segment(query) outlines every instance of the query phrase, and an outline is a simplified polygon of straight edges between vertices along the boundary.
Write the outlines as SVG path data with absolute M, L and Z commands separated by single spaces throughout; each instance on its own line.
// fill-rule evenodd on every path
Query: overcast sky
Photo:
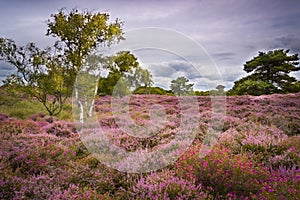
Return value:
M 166 0 L 162 1 L 156 0 L 117 0 L 113 1 L 101 0 L 53 0 L 49 1 L 33 0 L 2 0 L 0 4 L 0 37 L 12 38 L 19 44 L 24 45 L 28 42 L 35 42 L 43 48 L 55 41 L 45 36 L 47 26 L 45 22 L 50 16 L 61 8 L 66 8 L 70 10 L 75 7 L 79 9 L 85 9 L 103 12 L 109 12 L 113 21 L 116 17 L 124 22 L 124 32 L 145 27 L 156 27 L 176 31 L 195 42 L 205 50 L 220 71 L 222 80 L 227 89 L 232 87 L 234 81 L 246 75 L 243 71 L 243 63 L 257 55 L 258 51 L 266 51 L 279 48 L 290 49 L 292 53 L 300 53 L 300 0 L 294 0 L 225 0 L 221 1 L 199 0 Z M 181 75 L 187 76 L 195 85 L 198 89 L 206 89 L 202 87 L 204 82 L 214 82 L 216 77 L 209 75 L 195 76 L 190 63 L 178 56 L 173 56 L 169 51 L 151 51 L 137 52 L 140 62 L 152 72 L 157 86 L 168 87 L 171 80 Z M 0 63 L 0 79 L 12 72 L 13 68 L 4 63 Z M 202 67 L 206 61 L 199 61 Z M 294 75 L 300 78 L 300 72 Z M 172 48 L 164 46 L 165 50 Z M 148 58 L 152 54 L 152 59 Z

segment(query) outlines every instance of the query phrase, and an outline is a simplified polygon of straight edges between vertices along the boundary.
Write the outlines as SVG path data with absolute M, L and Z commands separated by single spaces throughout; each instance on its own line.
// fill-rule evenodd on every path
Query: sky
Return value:
M 24 45 L 29 42 L 34 42 L 43 48 L 52 44 L 55 40 L 44 35 L 47 29 L 46 20 L 50 18 L 51 14 L 57 13 L 60 8 L 65 8 L 69 11 L 73 8 L 92 10 L 96 12 L 109 12 L 111 21 L 118 17 L 124 24 L 125 38 L 135 35 L 131 33 L 139 33 L 138 37 L 134 37 L 133 42 L 143 44 L 154 35 L 145 28 L 157 28 L 155 33 L 168 33 L 162 40 L 154 41 L 154 48 L 144 48 L 134 52 L 142 66 L 151 71 L 156 86 L 167 88 L 172 80 L 179 76 L 185 76 L 194 84 L 195 89 L 205 90 L 219 83 L 225 85 L 226 89 L 230 89 L 235 81 L 247 75 L 243 70 L 243 64 L 257 55 L 259 51 L 267 51 L 277 49 L 289 49 L 292 54 L 300 52 L 300 0 L 247 0 L 218 0 L 214 1 L 206 0 L 166 0 L 162 1 L 156 0 L 84 0 L 53 0 L 49 1 L 35 0 L 2 0 L 0 4 L 0 37 L 12 38 L 20 45 Z M 4 79 L 8 74 L 14 72 L 14 68 L 5 63 L 0 62 L 0 80 Z M 292 74 L 300 80 L 300 73 Z M 193 56 L 200 59 L 191 60 Z M 143 30 L 140 32 L 133 32 L 136 30 Z M 177 50 L 183 54 L 176 54 Z M 162 44 L 164 40 L 168 41 Z

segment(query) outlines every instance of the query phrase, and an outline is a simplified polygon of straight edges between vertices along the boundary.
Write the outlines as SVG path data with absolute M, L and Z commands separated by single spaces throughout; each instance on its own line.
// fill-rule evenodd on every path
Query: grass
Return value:
M 40 114 L 49 115 L 47 111 L 43 105 L 38 101 L 34 99 L 29 99 L 18 97 L 14 97 L 10 95 L 1 93 L 3 94 L 0 94 L 0 113 L 5 113 L 9 115 L 10 117 L 20 119 L 28 119 L 33 115 Z M 62 120 L 69 121 L 73 121 L 72 110 L 72 106 L 70 103 L 66 103 L 64 106 L 62 111 L 56 117 Z

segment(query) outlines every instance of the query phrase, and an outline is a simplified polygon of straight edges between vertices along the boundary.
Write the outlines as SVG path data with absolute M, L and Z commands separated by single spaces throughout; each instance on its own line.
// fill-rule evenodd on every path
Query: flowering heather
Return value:
M 149 200 L 156 199 L 164 199 L 168 200 L 175 199 L 181 200 L 182 199 L 207 199 L 212 198 L 203 191 L 201 185 L 197 185 L 197 186 L 185 179 L 177 177 L 176 175 L 169 171 L 164 171 L 157 173 L 153 173 L 145 178 L 141 178 L 138 182 L 133 188 L 133 199 L 145 199 Z
M 0 131 L 1 137 L 10 137 L 11 135 L 24 134 L 38 133 L 39 131 L 39 127 L 37 123 L 33 121 L 29 120 L 23 120 L 9 119 L 5 119 L 7 120 L 0 121 Z
M 153 152 L 160 148 L 171 146 L 171 142 L 179 132 L 180 127 L 184 127 L 182 138 L 193 130 L 197 133 L 191 146 L 184 153 L 182 148 L 177 148 L 176 154 L 183 155 L 174 163 L 161 170 L 143 174 L 125 173 L 109 168 L 95 158 L 88 150 L 80 138 L 84 133 L 77 133 L 75 124 L 40 114 L 33 115 L 27 120 L 12 119 L 6 114 L 0 114 L 0 199 L 264 199 L 300 199 L 299 193 L 300 183 L 300 114 L 300 93 L 284 95 L 267 95 L 256 97 L 248 96 L 228 97 L 226 105 L 226 116 L 217 115 L 211 110 L 212 103 L 210 97 L 197 97 L 197 108 L 182 104 L 177 97 L 171 96 L 149 95 L 132 95 L 127 106 L 121 99 L 113 99 L 117 105 L 112 109 L 112 97 L 106 96 L 97 98 L 94 105 L 100 128 L 105 131 L 106 135 L 113 144 L 130 152 Z M 211 126 L 221 132 L 217 145 L 203 157 L 201 147 L 206 146 L 202 143 Z M 134 168 L 137 161 L 133 158 L 128 158 L 119 163 L 120 167 Z M 165 160 L 157 153 L 155 161 L 164 164 Z M 191 122 L 198 123 L 196 127 L 190 126 Z M 182 115 L 189 120 L 181 120 Z M 146 165 L 149 160 L 144 160 Z M 141 161 L 145 158 L 140 157 Z
M 299 144 L 295 147 L 299 141 L 299 136 L 289 137 L 280 130 L 274 126 L 267 126 L 251 122 L 251 123 L 248 122 L 236 127 L 228 130 L 221 135 L 220 139 L 220 143 L 225 146 L 229 148 L 236 153 L 246 153 L 252 157 L 255 160 L 262 162 L 266 166 L 270 166 L 275 167 L 281 165 L 287 166 L 296 165 L 300 166 L 300 155 L 298 150 L 299 148 Z M 294 138 L 294 142 L 290 144 L 289 140 Z
M 227 115 L 250 121 L 254 121 L 266 125 L 273 125 L 280 129 L 286 134 L 290 136 L 295 135 L 300 133 L 300 92 L 295 94 L 288 94 L 284 95 L 276 94 L 272 95 L 252 96 L 227 97 Z
M 210 152 L 207 156 L 201 159 L 198 154 L 193 151 L 189 153 L 193 155 L 187 155 L 176 164 L 178 174 L 183 177 L 190 177 L 192 182 L 195 182 L 196 185 L 200 184 L 215 196 L 221 197 L 225 197 L 228 195 L 233 195 L 241 199 L 259 193 L 262 188 L 264 183 L 269 174 L 265 168 L 259 164 L 253 163 L 251 159 L 246 156 L 241 154 L 235 155 L 229 150 L 221 147 L 217 147 Z
M 46 124 L 45 121 L 41 121 L 40 120 L 39 125 L 43 127 L 40 128 L 40 132 L 44 132 L 50 134 L 51 134 L 62 137 L 69 137 L 73 134 L 77 133 L 76 129 L 74 124 L 72 123 L 61 121 L 57 121 L 52 123 Z
M 256 196 L 257 199 L 269 200 L 267 199 L 278 199 L 282 200 L 289 199 L 300 199 L 300 171 L 299 167 L 293 166 L 291 168 L 283 167 L 279 167 L 278 169 L 274 170 L 271 169 L 271 175 L 268 179 L 266 183 L 263 184 L 263 189 L 259 192 L 261 193 Z

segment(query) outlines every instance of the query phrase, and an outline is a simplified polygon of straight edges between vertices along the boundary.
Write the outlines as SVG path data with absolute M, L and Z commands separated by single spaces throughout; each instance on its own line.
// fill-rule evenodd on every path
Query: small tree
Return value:
M 36 98 L 40 102 L 42 103 L 50 115 L 55 115 L 61 112 L 64 103 L 67 97 L 71 94 L 72 88 L 71 82 L 73 81 L 71 74 L 68 68 L 63 68 L 61 57 L 54 55 L 51 48 L 49 48 L 42 50 L 36 47 L 34 43 L 30 43 L 25 46 L 17 46 L 13 40 L 0 38 L 0 60 L 7 62 L 16 67 L 17 72 L 8 77 L 4 82 L 4 84 L 10 86 L 10 89 L 20 90 L 26 94 Z
M 217 87 L 216 88 L 218 92 L 223 93 L 224 93 L 225 86 L 221 85 L 217 85 Z
M 225 95 L 224 88 L 225 90 L 225 86 L 221 85 L 217 85 L 216 88 L 216 90 L 210 90 L 209 93 L 211 95 L 217 96 L 221 96 Z
M 141 68 L 143 67 L 138 66 L 134 69 L 130 70 L 129 74 L 126 77 L 129 82 L 131 89 L 135 90 L 136 89 L 140 87 L 144 87 L 146 88 L 150 87 L 153 83 L 152 78 L 152 74 L 146 69 Z
M 172 80 L 171 83 L 170 87 L 173 93 L 176 95 L 182 96 L 183 95 L 190 95 L 193 91 L 193 85 L 195 84 L 188 84 L 189 80 L 187 78 L 183 77 L 179 77 L 175 80 Z

